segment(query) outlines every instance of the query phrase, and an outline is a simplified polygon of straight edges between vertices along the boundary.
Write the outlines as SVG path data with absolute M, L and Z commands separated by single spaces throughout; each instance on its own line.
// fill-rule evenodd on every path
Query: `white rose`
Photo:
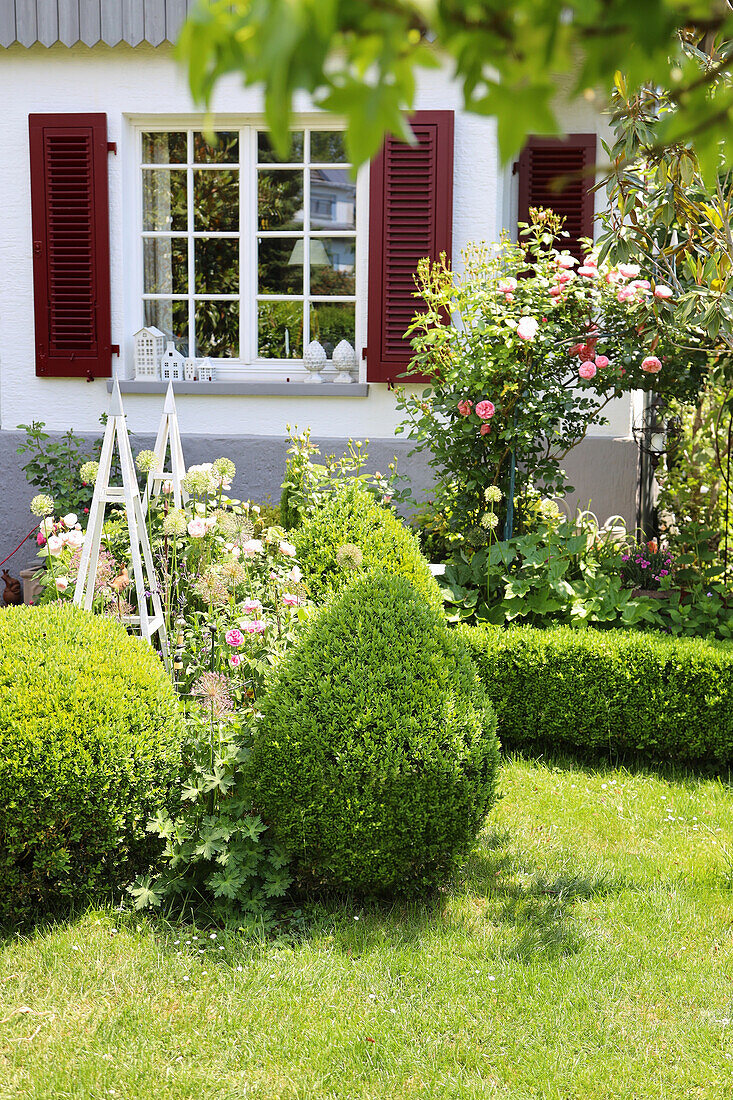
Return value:
M 63 521 L 64 525 L 68 528 L 72 528 L 76 525 L 78 516 L 74 513 L 70 513 L 63 517 Z
M 55 586 L 58 592 L 61 593 L 65 592 L 69 585 L 69 580 L 66 576 L 62 576 L 55 579 Z

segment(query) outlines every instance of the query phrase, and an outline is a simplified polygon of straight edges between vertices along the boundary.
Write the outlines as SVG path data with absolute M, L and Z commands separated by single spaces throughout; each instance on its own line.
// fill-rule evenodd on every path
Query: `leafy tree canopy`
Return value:
M 555 74 L 574 73 L 573 95 L 593 98 L 595 88 L 610 88 L 617 71 L 623 71 L 629 88 L 649 83 L 669 88 L 676 109 L 659 125 L 660 142 L 695 140 L 699 158 L 714 171 L 722 145 L 725 163 L 733 163 L 733 86 L 717 77 L 733 65 L 733 8 L 727 0 L 233 0 L 202 0 L 182 30 L 177 53 L 187 66 L 192 93 L 199 103 L 208 104 L 217 81 L 226 73 L 240 72 L 246 84 L 264 86 L 266 117 L 278 151 L 285 154 L 293 95 L 306 91 L 319 106 L 346 117 L 349 160 L 358 165 L 376 154 L 386 131 L 410 139 L 403 112 L 414 105 L 417 69 L 436 67 L 441 56 L 451 62 L 468 110 L 497 118 L 500 154 L 505 161 L 517 153 L 529 132 L 561 132 L 554 104 Z M 683 46 L 703 44 L 713 58 L 704 73 Z

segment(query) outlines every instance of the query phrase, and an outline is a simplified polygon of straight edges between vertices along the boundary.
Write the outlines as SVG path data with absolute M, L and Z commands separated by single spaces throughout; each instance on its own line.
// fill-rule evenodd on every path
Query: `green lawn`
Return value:
M 507 763 L 501 781 L 502 798 L 460 886 L 433 908 L 380 910 L 331 906 L 309 911 L 309 930 L 301 938 L 255 942 L 101 910 L 5 945 L 0 962 L 0 1098 L 116 1098 L 120 1100 L 388 1098 L 648 1098 L 728 1097 L 733 1090 L 733 789 L 717 781 L 514 761 Z

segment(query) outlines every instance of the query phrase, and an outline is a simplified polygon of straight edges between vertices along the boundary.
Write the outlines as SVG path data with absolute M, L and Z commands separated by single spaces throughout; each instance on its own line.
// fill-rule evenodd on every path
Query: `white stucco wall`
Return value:
M 0 427 L 7 430 L 34 419 L 44 421 L 50 430 L 94 431 L 108 402 L 105 383 L 66 379 L 40 379 L 35 376 L 27 114 L 34 112 L 106 112 L 109 140 L 118 144 L 118 155 L 109 157 L 110 241 L 112 271 L 112 342 L 121 344 L 122 357 L 117 367 L 123 377 L 131 374 L 131 336 L 144 322 L 132 279 L 126 276 L 134 250 L 136 177 L 132 144 L 133 122 L 190 115 L 193 108 L 184 78 L 165 48 L 34 48 L 13 47 L 1 52 L 0 91 L 4 120 L 2 169 L 0 185 Z M 283 436 L 286 421 L 311 426 L 316 437 L 391 437 L 397 421 L 393 396 L 381 385 L 373 385 L 367 398 L 182 395 L 176 400 L 183 433 Z M 453 243 L 455 263 L 469 240 L 492 240 L 516 219 L 516 197 L 511 170 L 499 167 L 493 120 L 461 113 L 459 92 L 444 72 L 431 71 L 422 77 L 417 105 L 421 109 L 456 109 Z M 261 116 L 261 98 L 256 90 L 241 88 L 235 78 L 220 82 L 213 105 L 213 124 L 236 115 L 256 122 Z M 140 433 L 155 431 L 160 413 L 161 397 L 127 394 L 125 403 L 131 425 Z M 569 132 L 599 130 L 599 120 L 591 104 L 579 101 L 564 114 Z M 610 425 L 594 432 L 605 437 L 629 437 L 631 401 L 624 399 L 613 406 Z M 366 258 L 362 256 L 356 278 L 366 290 Z M 365 340 L 362 309 L 357 331 L 358 355 Z M 305 98 L 296 105 L 299 111 L 313 110 Z

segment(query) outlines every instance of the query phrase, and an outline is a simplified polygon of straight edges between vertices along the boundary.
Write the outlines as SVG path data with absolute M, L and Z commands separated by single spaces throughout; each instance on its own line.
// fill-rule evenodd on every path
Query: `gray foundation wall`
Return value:
M 631 529 L 635 525 L 638 451 L 633 441 L 592 438 L 586 440 L 567 457 L 564 464 L 576 491 L 567 498 L 567 507 L 572 512 L 578 507 L 592 509 L 602 522 L 616 512 L 625 517 Z M 283 438 L 244 436 L 196 436 L 183 437 L 184 456 L 188 465 L 209 461 L 224 455 L 235 461 L 237 473 L 231 490 L 234 496 L 261 502 L 269 497 L 275 504 L 279 498 L 288 442 Z M 29 510 L 30 499 L 38 491 L 27 484 L 22 469 L 29 456 L 18 456 L 16 449 L 25 434 L 17 431 L 0 431 L 0 561 L 4 558 L 37 523 Z M 408 457 L 410 444 L 400 439 L 370 439 L 368 470 L 386 472 L 388 464 L 397 456 L 399 472 L 409 476 L 416 494 L 427 492 L 431 483 L 431 472 L 424 454 Z M 6 565 L 13 577 L 34 559 L 34 546 L 31 539 Z M 323 453 L 342 454 L 346 446 L 346 439 L 317 440 Z M 133 453 L 153 445 L 153 436 L 131 436 Z

